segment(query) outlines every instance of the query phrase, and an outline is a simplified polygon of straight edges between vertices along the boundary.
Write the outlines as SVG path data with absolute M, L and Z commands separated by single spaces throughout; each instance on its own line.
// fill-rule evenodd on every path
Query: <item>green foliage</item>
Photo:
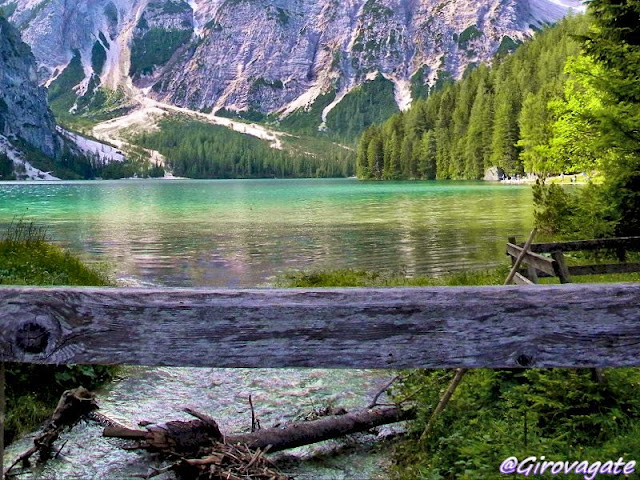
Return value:
M 430 88 L 426 81 L 426 74 L 428 71 L 428 66 L 422 66 L 411 78 L 411 93 L 413 99 L 423 99 L 428 97 L 430 92 Z
M 188 3 L 182 0 L 155 0 L 150 2 L 147 8 L 151 10 L 159 10 L 162 14 L 167 15 L 175 15 L 187 13 L 191 13 L 191 8 Z
M 533 187 L 535 209 L 534 214 L 535 223 L 542 232 L 554 238 L 573 240 L 610 237 L 614 235 L 616 226 L 618 220 L 611 208 L 611 198 L 600 185 L 590 184 L 579 189 L 568 188 L 553 184 L 549 185 L 539 184 Z
M 458 40 L 458 45 L 462 48 L 467 48 L 469 43 L 475 39 L 480 38 L 484 34 L 474 25 L 472 25 L 467 28 L 459 35 Z
M 277 10 L 277 16 L 279 23 L 283 25 L 284 26 L 288 25 L 290 18 L 290 14 L 287 10 L 278 7 Z
M 14 170 L 13 163 L 5 153 L 0 153 L 0 181 L 15 180 Z
M 192 36 L 193 30 L 183 30 L 175 29 L 167 30 L 159 28 L 151 28 L 141 37 L 135 38 L 131 46 L 131 61 L 130 74 L 132 77 L 151 74 L 156 66 L 164 65 L 180 47 L 187 43 Z
M 411 424 L 412 435 L 398 448 L 400 463 L 397 473 L 398 478 L 425 478 L 434 479 L 465 478 L 472 479 L 497 478 L 498 468 L 504 459 L 513 456 L 523 459 L 533 455 L 550 459 L 583 459 L 591 461 L 620 457 L 635 458 L 640 452 L 640 445 L 636 438 L 640 423 L 640 400 L 635 392 L 640 382 L 640 369 L 618 369 L 605 371 L 605 383 L 599 383 L 591 369 L 522 370 L 502 371 L 474 370 L 467 373 L 444 412 L 440 415 L 430 435 L 422 442 L 417 441 L 453 374 L 440 371 L 433 372 L 416 370 L 405 375 L 401 384 L 395 391 L 397 401 L 410 397 L 418 408 L 418 420 Z
M 374 80 L 366 82 L 349 92 L 338 105 L 329 112 L 326 123 L 330 131 L 345 141 L 354 142 L 363 131 L 371 124 L 383 121 L 399 110 L 395 100 L 393 83 L 379 74 Z
M 107 58 L 106 50 L 100 41 L 96 40 L 92 49 L 92 67 L 94 72 L 99 75 L 101 74 L 105 63 Z
M 9 285 L 110 285 L 110 281 L 105 274 L 86 267 L 73 255 L 47 242 L 46 229 L 20 220 L 14 220 L 0 242 L 0 284 Z M 7 364 L 7 406 L 5 432 L 5 441 L 9 442 L 19 435 L 27 432 L 49 417 L 59 397 L 64 390 L 82 385 L 88 388 L 92 388 L 108 380 L 114 372 L 113 367 L 90 366 L 46 366 L 22 364 Z
M 10 2 L 0 6 L 0 17 L 8 18 L 11 17 L 17 8 L 18 5 L 17 2 Z
M 565 212 L 564 222 L 577 230 L 576 226 L 596 224 L 595 231 L 602 235 L 632 236 L 640 234 L 640 133 L 640 41 L 640 4 L 634 1 L 624 2 L 608 0 L 595 0 L 588 4 L 593 23 L 587 34 L 582 36 L 584 53 L 568 62 L 566 70 L 570 77 L 564 87 L 563 96 L 548 104 L 552 114 L 552 137 L 543 146 L 551 163 L 564 170 L 571 169 L 597 170 L 604 175 L 604 183 L 598 187 L 594 186 L 570 202 L 575 207 Z M 548 210 L 553 207 L 543 203 L 537 207 Z
M 262 122 L 266 120 L 267 116 L 261 112 L 253 109 L 242 111 L 235 111 L 224 108 L 216 111 L 216 116 L 235 119 L 243 121 L 252 122 Z M 210 113 L 211 109 L 206 109 L 202 111 L 205 113 Z
M 68 130 L 81 132 L 86 136 L 88 131 L 98 123 L 125 115 L 134 107 L 125 94 L 122 89 L 112 90 L 106 88 L 98 87 L 95 83 L 93 88 L 88 90 L 86 94 L 82 97 L 76 97 L 75 102 L 76 108 L 70 111 L 62 109 L 56 107 L 52 107 L 58 123 L 65 127 Z M 97 82 L 97 77 L 93 77 Z
M 110 26 L 115 27 L 118 25 L 118 12 L 117 8 L 111 0 L 104 8 L 104 14 L 108 21 Z
M 565 64 L 568 58 L 578 53 L 580 44 L 571 36 L 587 29 L 588 21 L 584 16 L 567 19 L 540 33 L 532 40 L 524 44 L 512 55 L 500 62 L 492 69 L 482 66 L 473 69 L 460 81 L 452 85 L 440 69 L 436 83 L 428 98 L 415 100 L 408 112 L 397 114 L 380 127 L 372 127 L 361 136 L 358 149 L 358 176 L 363 179 L 412 178 L 473 179 L 482 178 L 489 167 L 499 166 L 509 175 L 521 174 L 525 171 L 540 173 L 560 172 L 557 161 L 559 154 L 550 152 L 550 143 L 555 133 L 553 122 L 561 114 L 549 105 L 562 96 L 564 83 L 570 73 L 565 73 Z M 457 40 L 465 44 L 478 35 L 473 29 L 467 29 Z M 386 171 L 401 172 L 390 175 L 376 174 Z M 367 168 L 364 163 L 375 165 L 375 169 Z M 403 145 L 407 148 L 395 149 L 395 144 Z
M 521 42 L 514 41 L 511 37 L 504 35 L 497 51 L 497 56 L 503 56 L 513 52 L 517 49 Z
M 596 68 L 583 75 L 583 81 L 601 93 L 602 108 L 593 112 L 596 130 L 599 134 L 595 144 L 608 152 L 610 157 L 603 166 L 605 177 L 604 192 L 610 200 L 609 205 L 617 221 L 616 235 L 640 235 L 640 81 L 640 3 L 636 0 L 623 1 L 605 0 L 595 0 L 589 3 L 589 11 L 593 17 L 593 24 L 584 41 L 584 52 L 593 59 Z
M 132 141 L 144 147 L 156 150 L 163 154 L 176 175 L 192 178 L 254 178 L 333 177 L 348 176 L 352 174 L 352 162 L 349 153 L 339 146 L 325 151 L 323 155 L 312 155 L 288 146 L 285 150 L 272 149 L 262 140 L 230 130 L 224 127 L 199 122 L 186 117 L 175 117 L 160 121 L 159 130 L 135 136 Z
M 66 143 L 54 159 L 47 156 L 38 149 L 21 139 L 15 139 L 11 141 L 16 147 L 20 151 L 24 154 L 25 159 L 32 165 L 40 170 L 47 172 L 51 172 L 56 176 L 62 179 L 76 180 L 94 178 L 96 171 L 93 163 L 93 159 L 79 152 Z
M 69 111 L 73 106 L 77 98 L 77 96 L 73 89 L 85 78 L 84 70 L 82 64 L 81 53 L 76 49 L 70 62 L 51 84 L 48 88 L 48 98 L 51 109 L 56 114 Z
M 318 135 L 318 129 L 322 122 L 322 113 L 327 106 L 335 99 L 336 93 L 334 89 L 317 97 L 313 104 L 306 109 L 298 109 L 283 119 L 279 123 L 279 127 L 288 131 L 310 135 Z
M 490 271 L 467 272 L 445 275 L 441 277 L 410 277 L 402 273 L 384 273 L 362 270 L 345 269 L 341 270 L 327 270 L 307 272 L 289 272 L 278 277 L 275 282 L 275 287 L 288 288 L 346 287 L 403 287 L 436 286 L 490 285 L 502 285 L 509 271 L 508 267 L 503 267 Z

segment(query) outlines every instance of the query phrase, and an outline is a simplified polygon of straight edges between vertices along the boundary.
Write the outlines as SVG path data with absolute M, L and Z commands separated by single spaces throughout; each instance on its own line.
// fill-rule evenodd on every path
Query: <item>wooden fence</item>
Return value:
M 625 237 L 619 238 L 565 242 L 531 244 L 522 261 L 526 266 L 526 272 L 517 272 L 514 278 L 515 283 L 522 285 L 538 284 L 538 278 L 546 276 L 558 277 L 561 283 L 571 283 L 572 276 L 640 272 L 640 263 L 625 263 L 627 252 L 632 251 L 636 252 L 640 251 L 640 237 Z M 614 252 L 620 263 L 597 264 L 587 265 L 568 265 L 564 253 L 577 251 L 605 251 Z M 512 256 L 512 263 L 523 252 L 523 244 L 517 244 L 515 238 L 511 237 L 507 246 L 507 255 Z M 550 257 L 541 255 L 550 253 Z
M 150 366 L 372 368 L 392 369 L 414 368 L 640 367 L 640 284 L 572 285 L 521 288 L 516 286 L 439 288 L 234 290 L 0 287 L 0 473 L 2 469 L 2 436 L 4 404 L 3 362 L 46 364 L 133 364 Z M 552 276 L 562 272 L 557 256 L 550 259 L 533 252 L 527 254 L 527 264 Z M 515 253 L 519 247 L 512 243 L 508 248 Z

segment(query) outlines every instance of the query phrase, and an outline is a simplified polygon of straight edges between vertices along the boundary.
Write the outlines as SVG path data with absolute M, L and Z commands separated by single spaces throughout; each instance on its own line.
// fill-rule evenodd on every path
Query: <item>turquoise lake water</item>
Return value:
M 282 272 L 299 269 L 353 268 L 418 275 L 436 275 L 468 269 L 485 269 L 505 262 L 504 245 L 509 235 L 526 236 L 532 226 L 531 188 L 527 186 L 509 186 L 476 182 L 359 182 L 353 179 L 270 180 L 165 181 L 159 180 L 133 180 L 94 182 L 0 183 L 0 229 L 4 230 L 16 215 L 46 226 L 53 241 L 75 252 L 88 262 L 106 262 L 117 277 L 135 283 L 174 286 L 247 287 L 266 285 Z

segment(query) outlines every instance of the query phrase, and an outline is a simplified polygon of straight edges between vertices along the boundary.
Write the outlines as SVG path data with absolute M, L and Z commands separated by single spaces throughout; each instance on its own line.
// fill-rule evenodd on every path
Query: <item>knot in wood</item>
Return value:
M 19 327 L 16 333 L 16 345 L 22 350 L 27 353 L 34 354 L 39 354 L 45 352 L 49 344 L 50 337 L 50 333 L 48 329 L 35 321 L 31 321 L 23 324 Z
M 530 367 L 534 364 L 534 360 L 533 356 L 522 354 L 523 355 L 519 355 L 516 359 L 516 362 L 519 366 L 524 367 Z

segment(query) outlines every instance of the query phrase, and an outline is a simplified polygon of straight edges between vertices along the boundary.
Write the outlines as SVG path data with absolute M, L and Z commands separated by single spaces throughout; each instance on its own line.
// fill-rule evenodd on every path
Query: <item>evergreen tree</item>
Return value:
M 584 50 L 602 69 L 600 74 L 592 75 L 590 80 L 593 86 L 602 92 L 603 107 L 596 115 L 601 144 L 614 150 L 617 158 L 615 162 L 607 162 L 605 168 L 606 182 L 605 187 L 606 195 L 610 200 L 617 226 L 616 233 L 620 235 L 640 235 L 640 0 L 592 0 L 589 4 L 589 11 L 593 17 L 593 25 L 584 42 Z

